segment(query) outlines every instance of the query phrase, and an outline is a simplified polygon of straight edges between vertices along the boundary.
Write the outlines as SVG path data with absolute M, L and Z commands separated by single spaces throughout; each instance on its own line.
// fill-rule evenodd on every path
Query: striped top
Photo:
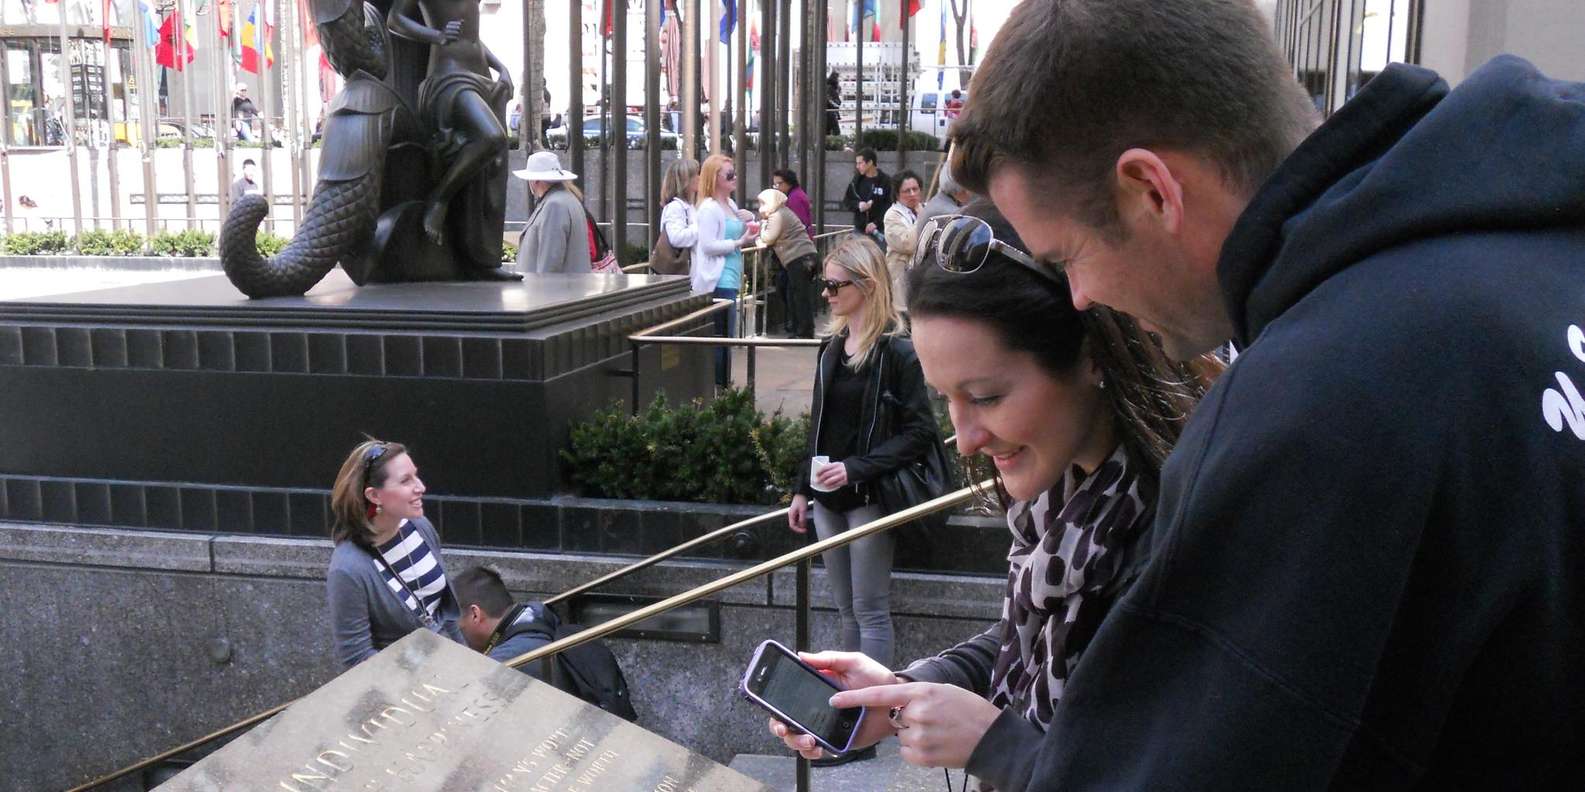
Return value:
M 438 559 L 420 532 L 405 519 L 399 527 L 396 536 L 377 548 L 387 565 L 401 577 L 401 582 L 392 576 L 378 560 L 371 558 L 370 563 L 375 565 L 386 584 L 411 612 L 417 613 L 419 604 L 407 589 L 416 592 L 424 607 L 431 617 L 435 616 L 448 583 Z

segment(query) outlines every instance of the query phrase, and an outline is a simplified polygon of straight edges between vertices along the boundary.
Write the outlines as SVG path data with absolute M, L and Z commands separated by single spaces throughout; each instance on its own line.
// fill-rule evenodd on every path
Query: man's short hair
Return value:
M 952 195 L 958 192 L 961 188 L 952 175 L 950 164 L 949 162 L 943 161 L 936 174 L 936 190 L 937 194 L 942 193 Z
M 871 164 L 876 164 L 878 157 L 874 148 L 867 147 L 859 150 L 856 155 Z
M 256 165 L 256 163 L 252 158 L 248 158 L 243 161 L 242 165 L 245 166 L 252 165 Z
M 499 618 L 505 615 L 515 603 L 500 575 L 493 569 L 483 566 L 474 566 L 464 570 L 451 579 L 451 586 L 459 604 L 459 608 L 465 611 L 469 606 L 477 604 L 490 618 Z
M 975 74 L 965 110 L 953 125 L 953 176 L 964 188 L 986 195 L 992 172 L 1007 163 L 1025 168 L 1077 219 L 1099 230 L 1115 230 L 1118 222 L 1112 175 L 1118 157 L 1129 148 L 1176 149 L 1206 157 L 1218 167 L 1229 188 L 1251 195 L 1315 125 L 1315 110 L 1280 55 L 1267 18 L 1248 0 L 1027 0 L 1014 8 Z
M 773 176 L 782 179 L 791 188 L 798 188 L 800 183 L 796 174 L 792 169 L 781 169 L 773 172 Z

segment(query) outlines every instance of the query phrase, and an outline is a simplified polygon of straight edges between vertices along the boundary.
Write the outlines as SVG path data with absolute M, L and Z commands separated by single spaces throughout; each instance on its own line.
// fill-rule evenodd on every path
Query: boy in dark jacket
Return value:
M 1185 360 L 1232 338 L 1242 353 L 1202 401 L 1162 473 L 1154 558 L 1104 622 L 1072 677 L 1038 752 L 1005 751 L 1005 712 L 968 757 L 968 770 L 1001 790 L 1182 789 L 1579 789 L 1585 723 L 1585 375 L 1585 85 L 1549 80 L 1521 59 L 1500 56 L 1453 89 L 1428 70 L 1392 64 L 1316 130 L 1311 107 L 1253 3 L 1194 0 L 1029 0 L 1016 8 L 975 76 L 976 91 L 955 127 L 953 173 L 963 186 L 991 196 L 1039 260 L 1063 264 L 1076 307 L 1102 303 L 1135 316 Z M 865 706 L 905 707 L 906 701 L 876 693 Z
M 855 159 L 855 174 L 844 195 L 843 207 L 853 212 L 853 230 L 875 239 L 884 252 L 886 248 L 883 231 L 885 214 L 894 202 L 894 195 L 890 177 L 879 169 L 875 149 L 865 148 L 857 152 Z
M 498 573 L 486 567 L 476 566 L 463 571 L 450 581 L 462 613 L 459 626 L 469 646 L 500 662 L 508 661 L 551 642 L 559 621 L 553 611 L 538 602 L 516 603 Z M 547 681 L 542 662 L 533 662 L 518 669 L 542 681 Z

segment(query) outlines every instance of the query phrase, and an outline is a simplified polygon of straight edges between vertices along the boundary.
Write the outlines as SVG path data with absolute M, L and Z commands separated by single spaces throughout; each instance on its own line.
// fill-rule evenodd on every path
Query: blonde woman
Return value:
M 671 163 L 663 180 L 661 195 L 663 210 L 661 217 L 662 239 L 669 250 L 664 257 L 658 253 L 664 248 L 657 242 L 656 254 L 651 257 L 652 269 L 661 274 L 680 274 L 688 272 L 692 251 L 698 237 L 698 227 L 695 204 L 697 197 L 697 182 L 701 164 L 694 159 L 681 158 Z M 662 265 L 661 258 L 669 258 Z
M 750 213 L 737 208 L 731 197 L 736 185 L 737 177 L 734 160 L 720 154 L 709 157 L 701 166 L 697 190 L 697 237 L 691 259 L 690 272 L 693 294 L 709 294 L 716 298 L 734 300 L 733 308 L 717 314 L 717 334 L 729 337 L 736 335 L 736 302 L 743 271 L 742 248 L 752 245 L 759 230 Z M 717 349 L 717 384 L 722 387 L 730 386 L 729 349 Z
M 818 356 L 807 455 L 830 459 L 811 475 L 811 463 L 804 463 L 789 513 L 789 529 L 804 534 L 811 519 L 821 540 L 882 517 L 885 513 L 873 483 L 882 476 L 922 459 L 940 442 L 918 359 L 911 341 L 897 331 L 902 326 L 891 295 L 891 282 L 880 247 L 866 237 L 854 236 L 839 244 L 825 259 L 823 280 L 818 281 L 833 316 Z M 840 615 L 844 648 L 889 664 L 893 657 L 893 630 L 889 610 L 889 588 L 895 538 L 887 531 L 823 555 L 831 591 Z M 847 753 L 832 762 L 870 758 L 872 751 Z

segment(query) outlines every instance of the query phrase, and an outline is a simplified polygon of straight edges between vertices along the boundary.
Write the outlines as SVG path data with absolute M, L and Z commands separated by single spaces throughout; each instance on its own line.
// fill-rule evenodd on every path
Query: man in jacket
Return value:
M 954 177 L 992 198 L 1040 260 L 1065 267 L 1076 306 L 1103 303 L 1132 314 L 1184 360 L 1233 339 L 1242 352 L 1199 406 L 1162 473 L 1155 556 L 1098 630 L 1044 736 L 1022 737 L 1006 712 L 966 758 L 915 754 L 923 763 L 958 761 L 1000 790 L 1193 789 L 1551 789 L 1580 787 L 1585 723 L 1585 397 L 1585 147 L 1558 143 L 1585 140 L 1585 85 L 1553 82 L 1516 57 L 1498 57 L 1454 89 L 1424 68 L 1390 65 L 1321 127 L 1252 3 L 1193 0 L 1030 0 L 1015 8 L 976 74 L 976 91 L 955 127 Z M 910 709 L 905 684 L 866 695 L 864 705 Z M 929 740 L 929 729 L 908 729 L 902 742 Z
M 489 567 L 475 566 L 464 570 L 450 581 L 461 611 L 458 626 L 469 647 L 502 663 L 552 642 L 559 620 L 551 610 L 538 602 L 515 603 L 499 574 Z M 547 681 L 543 662 L 534 662 L 518 669 L 542 681 Z
M 843 207 L 853 212 L 853 226 L 855 231 L 872 237 L 884 252 L 886 245 L 883 230 L 884 217 L 894 200 L 891 178 L 878 168 L 876 151 L 870 147 L 859 151 L 855 158 L 855 174 L 844 194 Z
M 578 176 L 562 169 L 554 152 L 540 151 L 529 156 L 525 168 L 512 173 L 528 181 L 530 190 L 536 199 L 536 205 L 519 240 L 518 264 L 523 273 L 589 273 L 591 269 L 587 215 L 579 198 L 566 186 Z

